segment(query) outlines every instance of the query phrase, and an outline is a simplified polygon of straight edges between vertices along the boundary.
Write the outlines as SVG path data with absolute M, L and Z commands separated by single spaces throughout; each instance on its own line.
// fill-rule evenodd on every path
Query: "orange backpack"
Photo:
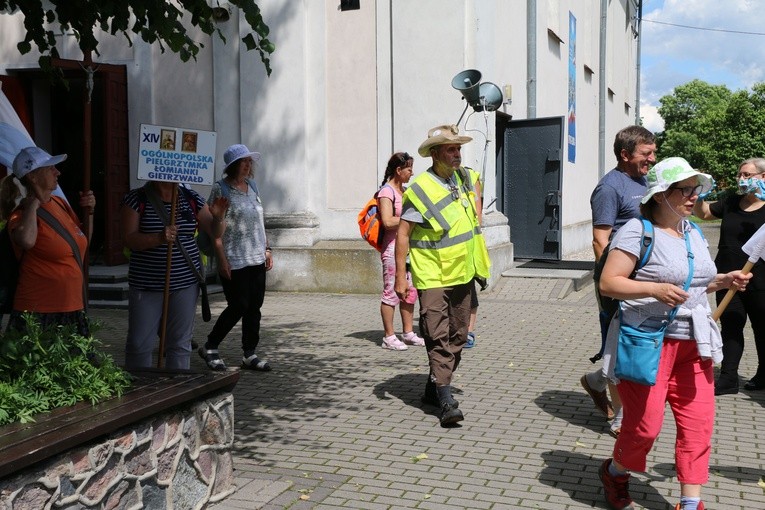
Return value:
M 361 236 L 365 240 L 378 251 L 382 251 L 382 242 L 385 230 L 382 224 L 377 200 L 379 191 L 374 194 L 374 195 L 365 205 L 358 215 L 357 220 Z

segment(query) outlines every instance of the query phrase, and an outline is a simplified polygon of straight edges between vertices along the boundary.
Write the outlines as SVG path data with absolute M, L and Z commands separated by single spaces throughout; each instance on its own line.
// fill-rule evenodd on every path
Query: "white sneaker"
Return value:
M 406 344 L 400 341 L 396 335 L 391 335 L 383 338 L 382 344 L 382 348 L 386 349 L 395 350 L 407 350 L 408 348 Z
M 402 337 L 404 343 L 409 345 L 416 346 L 424 346 L 425 342 L 423 338 L 419 337 L 414 331 L 412 331 L 403 334 Z

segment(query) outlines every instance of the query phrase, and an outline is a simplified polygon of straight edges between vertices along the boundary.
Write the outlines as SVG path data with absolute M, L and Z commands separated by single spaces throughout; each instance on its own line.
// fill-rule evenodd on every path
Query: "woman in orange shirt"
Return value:
M 8 229 L 15 253 L 19 261 L 19 277 L 9 321 L 8 328 L 24 331 L 27 325 L 21 314 L 31 312 L 40 322 L 42 326 L 74 324 L 78 333 L 87 337 L 90 333 L 85 308 L 85 285 L 83 263 L 88 244 L 76 215 L 66 200 L 52 194 L 57 187 L 60 173 L 55 166 L 66 159 L 66 155 L 53 156 L 35 146 L 22 149 L 13 162 L 13 174 L 4 179 L 0 193 L 5 211 L 25 190 L 25 196 L 9 217 Z M 96 201 L 91 191 L 81 194 L 80 205 L 92 211 Z M 92 232 L 92 214 L 89 219 Z

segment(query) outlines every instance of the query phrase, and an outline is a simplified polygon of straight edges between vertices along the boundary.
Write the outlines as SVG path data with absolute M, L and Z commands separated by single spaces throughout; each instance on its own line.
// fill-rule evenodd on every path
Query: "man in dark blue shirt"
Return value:
M 630 219 L 639 216 L 639 204 L 646 191 L 646 176 L 650 168 L 655 162 L 655 135 L 641 126 L 629 126 L 617 132 L 614 142 L 614 152 L 617 162 L 616 167 L 603 176 L 592 193 L 590 201 L 592 213 L 593 235 L 592 245 L 596 262 L 601 258 L 610 240 L 618 229 Z M 610 420 L 616 418 L 611 428 L 612 435 L 617 435 L 620 428 L 621 416 L 620 410 L 621 406 L 615 386 L 611 386 L 611 395 L 614 405 L 609 401 L 606 389 L 608 382 L 601 369 L 581 376 L 580 383 L 593 400 L 596 407 Z M 613 314 L 604 311 L 596 280 L 595 290 L 599 306 L 601 331 L 604 339 Z M 593 358 L 593 362 L 600 358 L 599 354 Z

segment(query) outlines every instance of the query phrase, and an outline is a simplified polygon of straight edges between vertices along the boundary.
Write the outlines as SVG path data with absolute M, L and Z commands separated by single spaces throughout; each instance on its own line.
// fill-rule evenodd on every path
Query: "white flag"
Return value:
M 22 149 L 36 145 L 27 131 L 15 110 L 8 99 L 0 87 L 0 163 L 7 168 L 9 175 L 12 170 L 12 165 L 15 158 Z M 59 184 L 52 193 L 62 198 L 68 202 Z
M 765 259 L 765 224 L 756 231 L 746 243 L 742 246 L 742 250 L 749 256 L 749 262 L 756 263 L 761 258 Z
M 13 107 L 0 88 L 0 163 L 7 167 L 10 171 L 14 159 L 19 152 L 23 149 L 35 145 Z

